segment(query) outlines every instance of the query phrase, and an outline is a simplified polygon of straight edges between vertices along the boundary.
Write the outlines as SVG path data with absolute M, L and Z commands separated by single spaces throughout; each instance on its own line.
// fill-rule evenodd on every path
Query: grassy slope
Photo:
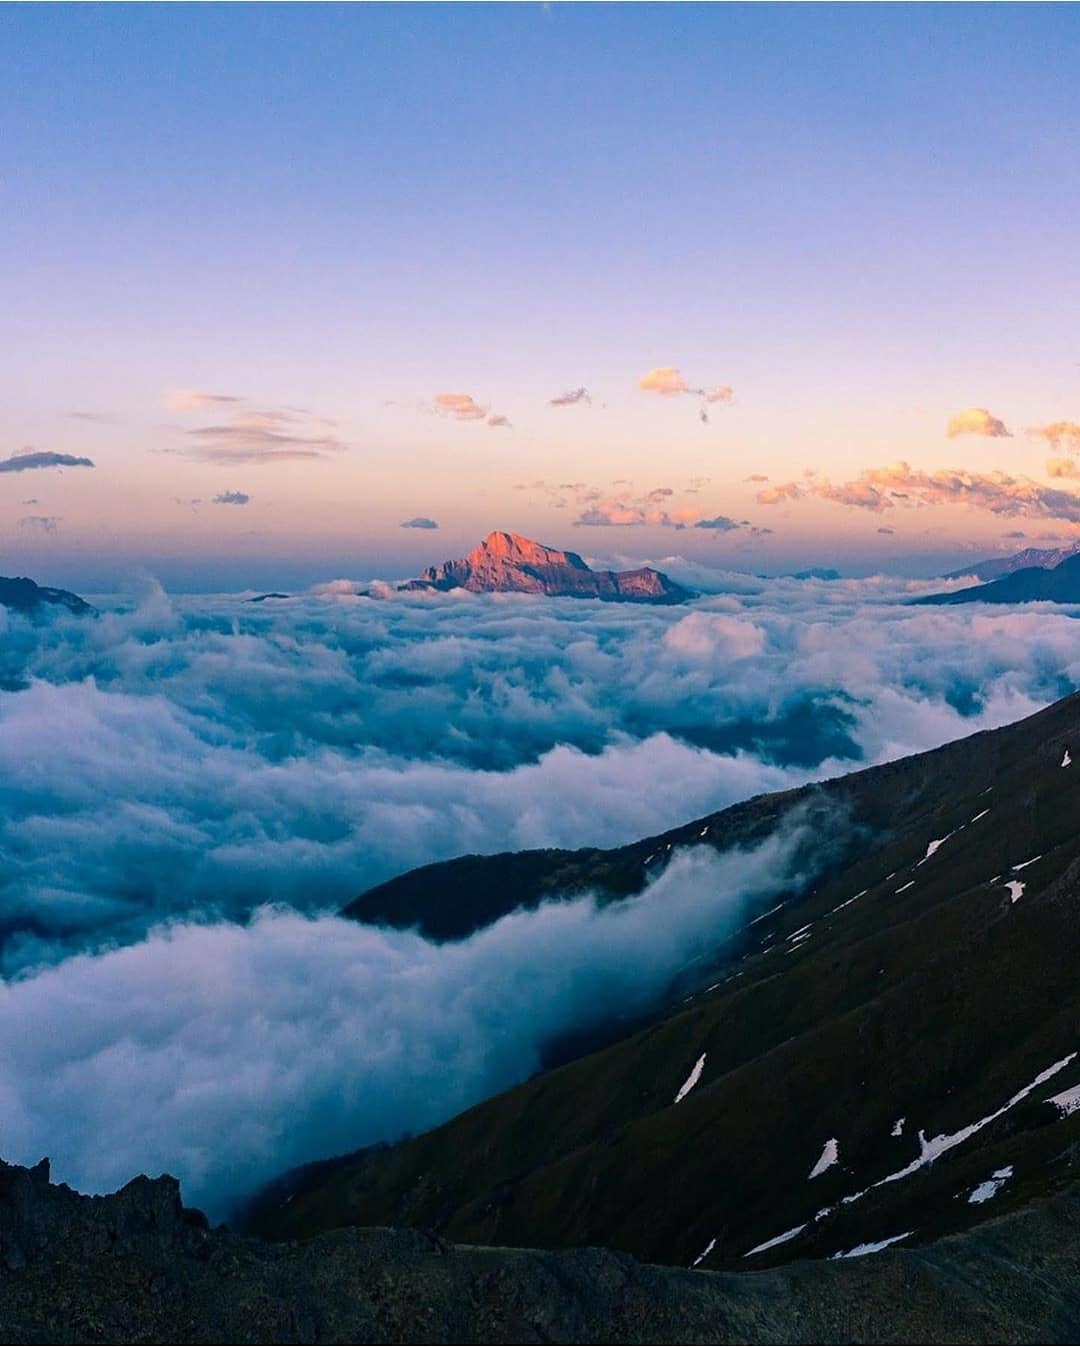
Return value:
M 627 875 L 670 845 L 724 845 L 754 839 L 794 806 L 813 802 L 827 856 L 817 888 L 744 932 L 743 958 L 718 988 L 694 996 L 634 1035 L 486 1102 L 423 1137 L 335 1162 L 293 1179 L 256 1211 L 256 1226 L 274 1236 L 304 1235 L 342 1224 L 394 1223 L 434 1227 L 457 1241 L 548 1246 L 603 1244 L 655 1262 L 688 1263 L 715 1239 L 706 1267 L 762 1266 L 914 1230 L 916 1242 L 995 1216 L 1060 1187 L 1074 1175 L 1080 1113 L 1063 1120 L 1044 1098 L 1080 1081 L 1080 1058 L 992 1124 L 911 1177 L 874 1189 L 856 1203 L 839 1201 L 908 1164 L 918 1153 L 917 1132 L 950 1133 L 992 1112 L 1051 1064 L 1080 1048 L 1080 1003 L 1075 992 L 1080 942 L 1080 698 L 1070 697 L 1027 721 L 811 790 L 764 798 L 616 853 L 588 853 L 589 873 Z M 976 1207 L 965 1200 L 972 1187 L 1009 1163 L 1016 1174 L 992 1202 Z M 791 1241 L 744 1262 L 747 1250 L 834 1205 L 838 1208 Z M 829 1137 L 839 1138 L 840 1163 L 817 1179 L 806 1177 Z M 1017 874 L 1027 887 L 1016 904 L 997 877 L 1039 853 L 1042 859 Z M 677 1106 L 673 1097 L 700 1052 L 708 1055 L 700 1085 Z M 793 951 L 786 936 L 813 921 L 807 942 Z M 920 867 L 928 842 L 962 828 Z M 1078 763 L 1063 771 L 1061 757 L 1070 745 Z M 557 866 L 573 880 L 573 860 L 561 855 Z M 907 1120 L 900 1138 L 890 1132 L 901 1115 Z M 865 897 L 831 912 L 865 887 Z

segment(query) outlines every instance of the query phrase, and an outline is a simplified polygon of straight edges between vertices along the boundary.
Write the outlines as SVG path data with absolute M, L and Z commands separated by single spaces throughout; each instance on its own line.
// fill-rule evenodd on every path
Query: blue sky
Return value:
M 3 8 L 0 173 L 6 245 L 0 254 L 1 458 L 29 447 L 92 457 L 93 468 L 0 476 L 0 543 L 15 565 L 55 577 L 84 565 L 105 578 L 135 563 L 194 580 L 226 563 L 259 585 L 332 565 L 402 573 L 492 527 L 517 527 L 592 554 L 653 555 L 676 549 L 758 567 L 831 557 L 856 569 L 1001 542 L 1004 532 L 1069 533 L 1077 518 L 999 514 L 935 499 L 910 510 L 854 507 L 817 495 L 779 507 L 759 504 L 746 476 L 798 482 L 809 467 L 839 483 L 899 458 L 928 474 L 946 467 L 1044 480 L 1047 443 L 1025 430 L 1080 420 L 1075 223 L 1080 194 L 1077 10 L 1070 5 L 857 6 L 60 6 Z M 576 482 L 604 496 L 623 477 L 636 497 L 668 489 L 684 511 L 744 519 L 773 533 L 722 539 L 652 524 L 574 531 L 584 499 L 518 490 L 533 481 Z M 304 418 L 303 439 L 334 438 L 308 460 L 192 456 L 211 428 L 235 413 Z M 693 397 L 651 398 L 638 383 L 654 368 L 676 367 L 690 387 L 731 387 L 734 398 L 700 422 Z M 1013 434 L 947 440 L 948 417 L 967 407 L 987 407 Z M 436 397 L 450 390 L 509 420 L 511 432 L 438 414 Z M 167 399 L 178 388 L 234 399 L 176 415 Z M 582 385 L 593 404 L 551 410 L 550 398 Z M 439 520 L 441 536 L 398 529 L 416 514 Z M 250 494 L 242 509 L 211 508 L 214 494 Z

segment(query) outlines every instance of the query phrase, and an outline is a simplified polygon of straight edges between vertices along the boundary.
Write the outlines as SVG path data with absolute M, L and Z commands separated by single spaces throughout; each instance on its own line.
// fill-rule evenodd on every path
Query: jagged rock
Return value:
M 40 586 L 27 577 L 0 577 L 0 604 L 13 610 L 32 614 L 47 606 L 61 606 L 78 615 L 87 615 L 94 612 L 93 607 L 75 594 L 65 590 Z
M 418 1231 L 358 1229 L 333 1231 L 305 1243 L 272 1244 L 208 1228 L 200 1215 L 183 1209 L 175 1180 L 138 1178 L 110 1197 L 87 1197 L 49 1183 L 47 1162 L 30 1170 L 0 1163 L 0 1340 L 6 1343 L 557 1343 L 1074 1342 L 1080 1327 L 1080 1195 L 1076 1188 L 1047 1203 L 920 1251 L 896 1250 L 851 1261 L 795 1264 L 763 1273 L 708 1273 L 643 1265 L 628 1256 L 590 1248 L 561 1252 L 455 1246 Z
M 607 601 L 670 604 L 683 602 L 693 594 L 654 568 L 646 567 L 621 572 L 592 570 L 578 554 L 551 548 L 513 533 L 494 531 L 466 557 L 427 568 L 418 578 L 399 587 L 404 590 L 448 590 L 459 588 L 475 593 L 508 592 L 602 599 Z

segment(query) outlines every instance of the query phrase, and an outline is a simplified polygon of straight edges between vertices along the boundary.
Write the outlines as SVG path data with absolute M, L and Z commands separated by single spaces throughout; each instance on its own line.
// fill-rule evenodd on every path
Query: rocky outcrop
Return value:
M 94 612 L 93 608 L 77 595 L 68 591 L 40 586 L 27 577 L 0 577 L 0 605 L 19 612 L 34 614 L 48 606 L 60 606 L 77 615 L 88 615 Z
M 669 604 L 678 603 L 692 597 L 692 593 L 656 569 L 645 567 L 621 572 L 592 570 L 577 553 L 551 548 L 516 534 L 494 531 L 466 557 L 427 568 L 420 577 L 401 586 L 404 590 L 439 590 L 463 589 L 473 593 L 511 592 L 562 597 L 595 598 L 608 601 Z
M 110 1197 L 87 1197 L 50 1182 L 47 1162 L 29 1170 L 0 1163 L 0 1339 L 6 1343 L 556 1343 L 1075 1342 L 1080 1325 L 1080 1195 L 1077 1190 L 966 1235 L 919 1250 L 893 1250 L 857 1260 L 800 1263 L 761 1273 L 708 1273 L 644 1265 L 625 1255 L 590 1248 L 558 1252 L 458 1246 L 415 1230 L 341 1229 L 303 1243 L 274 1244 L 209 1229 L 201 1214 L 183 1208 L 176 1180 L 138 1178 Z

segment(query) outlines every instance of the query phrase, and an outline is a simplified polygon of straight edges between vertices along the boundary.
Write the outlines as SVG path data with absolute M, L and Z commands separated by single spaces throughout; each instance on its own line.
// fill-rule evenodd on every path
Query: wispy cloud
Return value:
M 803 484 L 790 482 L 758 492 L 758 503 L 769 506 L 809 496 L 830 500 L 845 506 L 879 513 L 900 506 L 960 505 L 1006 517 L 1039 517 L 1080 522 L 1080 494 L 1040 483 L 1030 478 L 1001 472 L 982 473 L 959 469 L 944 469 L 931 472 L 916 470 L 903 460 L 882 467 L 864 470 L 857 478 L 838 484 L 811 475 Z
M 1011 437 L 1011 433 L 1000 419 L 992 415 L 985 407 L 969 407 L 958 412 L 949 419 L 946 430 L 947 437 L 954 438 L 964 435 L 974 435 L 993 438 Z
M 184 450 L 187 456 L 214 463 L 256 463 L 324 458 L 330 453 L 343 451 L 347 446 L 336 436 L 324 433 L 311 434 L 304 415 L 287 411 L 252 410 L 235 412 L 229 421 L 194 428 L 184 433 L 197 443 Z M 321 426 L 326 423 L 320 418 L 315 418 Z
M 734 399 L 733 389 L 727 385 L 717 385 L 709 388 L 690 385 L 676 366 L 663 366 L 652 369 L 639 380 L 639 389 L 666 398 L 688 395 L 700 399 L 699 418 L 705 424 L 709 420 L 707 404 L 728 404 Z
M 746 521 L 741 523 L 723 515 L 718 515 L 710 519 L 702 519 L 697 521 L 694 526 L 696 529 L 711 530 L 722 532 L 727 532 L 739 529 L 745 525 Z
M 432 405 L 436 413 L 447 418 L 464 422 L 485 422 L 489 428 L 512 429 L 509 418 L 504 414 L 496 412 L 487 405 L 480 404 L 471 394 L 462 392 L 440 392 L 435 395 Z
M 439 528 L 438 522 L 428 517 L 418 516 L 411 519 L 404 521 L 400 524 L 401 528 L 409 529 L 434 530 Z
M 30 515 L 19 518 L 18 526 L 23 532 L 51 535 L 56 534 L 60 520 L 59 516 Z
M 7 460 L 0 460 L 0 473 L 20 473 L 26 471 L 52 468 L 79 467 L 91 468 L 95 466 L 92 460 L 86 457 L 51 451 L 41 451 L 25 450 L 11 455 Z
M 764 488 L 758 491 L 756 499 L 759 504 L 768 505 L 775 505 L 787 500 L 796 500 L 803 494 L 804 490 L 797 482 L 787 482 Z
M 213 503 L 222 505 L 245 506 L 250 502 L 251 496 L 243 491 L 235 490 L 227 490 L 217 494 L 213 498 Z
M 460 393 L 442 392 L 435 395 L 434 404 L 437 411 L 456 420 L 469 421 L 484 420 L 488 414 L 488 409 L 480 405 L 469 393 Z
M 549 400 L 549 406 L 564 407 L 582 403 L 590 405 L 592 400 L 586 388 L 582 386 L 564 393 Z
M 1041 426 L 1028 428 L 1027 436 L 1045 439 L 1054 450 L 1065 449 L 1074 453 L 1080 453 L 1080 423 L 1064 420 Z
M 164 394 L 163 403 L 165 409 L 171 412 L 182 413 L 242 403 L 244 399 L 237 395 L 215 393 L 190 389 L 173 389 Z

